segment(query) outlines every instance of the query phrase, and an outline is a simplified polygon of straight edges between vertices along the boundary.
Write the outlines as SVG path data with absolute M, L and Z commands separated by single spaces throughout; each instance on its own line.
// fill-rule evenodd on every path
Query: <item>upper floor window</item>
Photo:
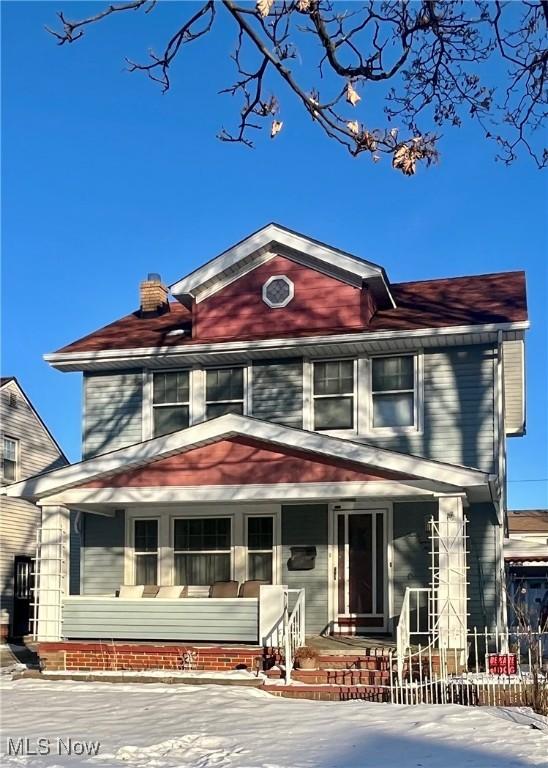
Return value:
M 355 375 L 355 360 L 339 360 L 339 361 L 314 362 L 313 389 L 313 400 L 314 430 L 354 429 Z
M 244 369 L 239 367 L 211 369 L 206 371 L 206 419 L 211 419 L 229 413 L 244 414 Z
M 372 358 L 372 428 L 393 428 L 415 426 L 415 357 L 412 355 Z
M 18 440 L 5 436 L 3 438 L 2 461 L 2 477 L 3 481 L 9 483 L 17 481 L 18 471 L 18 459 L 19 447 Z
M 155 437 L 179 430 L 189 426 L 190 395 L 190 380 L 188 371 L 177 371 L 173 372 L 158 372 L 153 374 L 153 428 Z

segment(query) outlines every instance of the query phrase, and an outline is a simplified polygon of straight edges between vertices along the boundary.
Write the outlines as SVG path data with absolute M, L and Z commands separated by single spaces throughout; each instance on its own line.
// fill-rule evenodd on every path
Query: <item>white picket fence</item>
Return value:
M 466 705 L 531 705 L 534 696 L 542 686 L 548 689 L 548 628 L 515 627 L 502 632 L 485 628 L 467 633 L 467 647 L 461 650 L 436 647 L 436 641 L 427 642 L 424 646 L 409 646 L 404 656 L 399 652 L 390 657 L 390 701 L 399 704 L 435 704 L 456 703 Z

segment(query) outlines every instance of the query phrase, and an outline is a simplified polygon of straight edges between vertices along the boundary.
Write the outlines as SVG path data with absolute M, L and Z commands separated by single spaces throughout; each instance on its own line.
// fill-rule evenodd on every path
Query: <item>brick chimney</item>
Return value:
M 156 273 L 149 273 L 146 280 L 142 281 L 140 285 L 140 310 L 142 315 L 159 315 L 169 310 L 168 293 L 168 289 L 162 282 L 160 275 Z

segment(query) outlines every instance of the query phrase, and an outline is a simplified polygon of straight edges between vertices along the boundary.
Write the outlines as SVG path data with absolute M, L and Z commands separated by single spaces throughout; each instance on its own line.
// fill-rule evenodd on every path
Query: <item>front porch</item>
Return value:
M 309 636 L 394 636 L 399 625 L 408 643 L 420 628 L 434 629 L 442 646 L 464 649 L 469 598 L 478 588 L 468 591 L 464 509 L 474 521 L 483 519 L 489 534 L 497 523 L 490 477 L 483 472 L 384 450 L 367 445 L 229 414 L 183 430 L 12 485 L 6 492 L 36 500 L 43 512 L 37 579 L 38 608 L 37 635 L 39 642 L 175 642 L 183 646 L 205 643 L 220 648 L 239 645 L 277 649 L 291 667 L 293 651 Z M 121 586 L 172 587 L 177 593 L 155 597 L 119 596 Z M 78 562 L 70 564 L 70 512 L 75 513 L 82 544 Z M 409 592 L 431 589 L 425 608 L 410 603 Z M 230 585 L 220 598 L 209 590 L 218 582 Z M 244 588 L 249 583 L 263 586 L 251 597 Z M 79 570 L 79 579 L 69 587 L 69 574 Z

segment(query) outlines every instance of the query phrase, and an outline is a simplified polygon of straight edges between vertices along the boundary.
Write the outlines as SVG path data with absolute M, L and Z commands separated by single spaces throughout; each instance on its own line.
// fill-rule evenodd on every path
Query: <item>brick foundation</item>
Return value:
M 281 660 L 276 649 L 258 647 L 192 646 L 183 644 L 110 642 L 88 641 L 67 641 L 65 642 L 44 642 L 39 644 L 38 651 L 42 669 L 49 671 L 116 671 L 173 670 L 194 669 L 208 671 L 227 671 L 235 669 L 247 669 L 251 671 L 268 669 Z M 192 664 L 188 663 L 192 654 Z

